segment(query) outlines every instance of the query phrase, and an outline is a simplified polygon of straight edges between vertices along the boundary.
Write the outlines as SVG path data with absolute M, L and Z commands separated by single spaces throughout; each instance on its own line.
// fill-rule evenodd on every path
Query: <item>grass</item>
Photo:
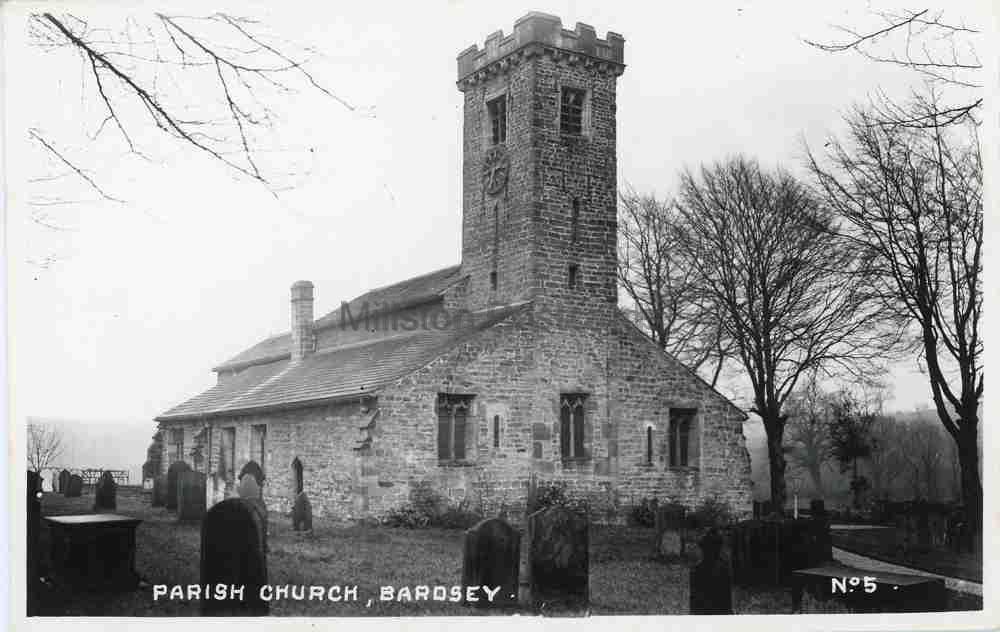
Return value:
M 275 585 L 357 586 L 358 601 L 296 601 L 290 599 L 272 602 L 272 616 L 465 616 L 489 613 L 456 603 L 428 601 L 380 601 L 380 586 L 461 585 L 463 534 L 461 530 L 430 529 L 418 530 L 341 524 L 315 517 L 313 535 L 305 536 L 292 531 L 290 517 L 271 513 L 269 517 L 268 583 Z M 153 599 L 152 584 L 183 585 L 199 583 L 200 526 L 196 523 L 178 523 L 174 514 L 149 505 L 148 495 L 125 489 L 119 496 L 117 512 L 143 519 L 137 530 L 136 567 L 148 584 L 128 594 L 68 594 L 64 591 L 48 590 L 42 595 L 42 613 L 51 616 L 198 616 L 198 601 Z M 591 613 L 597 615 L 686 614 L 688 610 L 688 563 L 682 559 L 665 562 L 653 557 L 653 529 L 629 527 L 596 527 L 591 530 L 590 571 Z M 737 614 L 792 613 L 791 597 L 787 588 L 734 588 L 734 609 Z M 89 513 L 93 494 L 86 489 L 82 498 L 67 498 L 47 492 L 42 499 L 43 515 Z M 815 603 L 805 600 L 806 612 L 845 612 L 836 602 Z M 955 596 L 952 610 L 982 608 L 982 600 Z M 43 525 L 40 545 L 43 574 L 48 565 L 48 532 Z
M 834 546 L 860 554 L 870 556 L 887 562 L 899 564 L 931 572 L 981 583 L 982 579 L 982 552 L 976 554 L 952 552 L 946 548 L 935 548 L 928 550 L 913 550 L 904 554 L 898 546 L 900 540 L 896 529 L 892 527 L 869 529 L 833 530 L 832 534 Z

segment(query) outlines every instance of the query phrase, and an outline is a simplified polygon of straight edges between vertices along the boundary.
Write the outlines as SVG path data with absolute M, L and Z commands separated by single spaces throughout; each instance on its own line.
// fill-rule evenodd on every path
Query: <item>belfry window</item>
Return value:
M 585 458 L 584 425 L 584 417 L 585 413 L 584 406 L 587 395 L 581 394 L 565 394 L 560 397 L 560 438 L 561 454 L 564 459 L 580 459 Z
M 507 124 L 507 112 L 506 95 L 502 95 L 487 102 L 487 109 L 490 123 L 491 141 L 493 145 L 501 144 L 506 142 Z
M 563 87 L 561 93 L 560 116 L 560 131 L 564 134 L 579 135 L 583 134 L 584 115 L 586 99 L 586 90 L 575 88 Z
M 468 418 L 473 396 L 465 395 L 439 394 L 437 400 L 438 424 L 438 456 L 440 461 L 464 461 L 466 457 L 466 442 Z

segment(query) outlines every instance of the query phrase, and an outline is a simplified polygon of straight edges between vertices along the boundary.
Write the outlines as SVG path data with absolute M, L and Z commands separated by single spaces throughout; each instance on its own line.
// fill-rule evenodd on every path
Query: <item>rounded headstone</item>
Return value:
M 261 498 L 260 488 L 256 478 L 250 473 L 241 476 L 239 481 L 238 492 L 239 497 L 245 499 L 257 499 Z
M 95 492 L 94 511 L 98 512 L 106 510 L 116 510 L 116 499 L 117 485 L 111 472 L 105 470 L 102 474 L 95 486 Z
M 310 502 L 305 492 L 300 492 L 296 497 L 292 512 L 293 531 L 312 531 L 312 514 Z
M 463 565 L 463 586 L 488 586 L 501 588 L 492 601 L 481 599 L 473 603 L 478 607 L 495 607 L 516 604 L 519 590 L 520 544 L 520 533 L 501 519 L 491 518 L 480 522 L 468 530 L 465 535 Z
M 68 470 L 64 469 L 59 473 L 59 491 L 64 494 L 64 496 L 68 495 L 69 482 L 71 477 L 71 473 Z
M 178 477 L 178 520 L 200 520 L 204 514 L 206 509 L 206 478 L 204 474 L 194 471 L 186 471 L 180 473 Z
M 169 467 L 167 473 L 166 488 L 165 505 L 168 510 L 175 510 L 177 507 L 177 496 L 178 488 L 177 484 L 178 476 L 181 472 L 191 471 L 190 465 L 183 461 L 177 461 Z
M 81 476 L 77 474 L 72 474 L 69 478 L 66 488 L 65 497 L 80 497 L 82 494 L 83 484 L 83 480 Z
M 201 616 L 266 616 L 269 610 L 268 603 L 260 598 L 260 587 L 267 584 L 267 563 L 264 545 L 264 529 L 258 512 L 249 500 L 232 498 L 217 503 L 205 514 L 201 528 L 200 584 L 205 585 L 235 585 L 244 587 L 240 599 L 201 599 Z
M 530 571 L 532 595 L 537 606 L 543 606 L 546 602 L 561 603 L 572 609 L 585 609 L 589 601 L 589 522 L 586 516 L 556 505 L 536 512 L 528 517 Z
M 733 614 L 732 605 L 732 575 L 729 562 L 722 556 L 723 538 L 716 529 L 710 528 L 700 540 L 701 560 L 689 573 L 690 595 L 689 614 Z
M 253 476 L 259 489 L 263 486 L 265 478 L 264 473 L 260 465 L 256 461 L 251 460 L 242 467 L 239 473 L 238 479 L 242 480 L 245 475 L 249 474 Z
M 151 507 L 162 507 L 165 505 L 166 493 L 166 476 L 161 474 L 154 477 L 151 499 Z

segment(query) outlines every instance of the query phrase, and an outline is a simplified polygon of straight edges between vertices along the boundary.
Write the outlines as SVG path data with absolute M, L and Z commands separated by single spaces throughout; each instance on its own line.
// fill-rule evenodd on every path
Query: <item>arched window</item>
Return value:
M 580 459 L 585 458 L 584 425 L 584 402 L 587 395 L 581 394 L 566 394 L 561 397 L 560 410 L 560 432 L 561 454 L 564 459 Z
M 302 493 L 304 489 L 303 468 L 302 461 L 297 457 L 292 461 L 293 485 L 295 495 Z

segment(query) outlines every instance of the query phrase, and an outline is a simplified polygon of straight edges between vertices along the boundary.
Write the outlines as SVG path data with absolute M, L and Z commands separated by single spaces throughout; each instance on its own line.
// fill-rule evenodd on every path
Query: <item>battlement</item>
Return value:
M 579 54 L 620 66 L 624 66 L 624 36 L 608 31 L 605 39 L 598 39 L 592 26 L 578 22 L 574 30 L 563 29 L 561 19 L 556 16 L 539 12 L 531 12 L 515 22 L 513 33 L 505 37 L 502 30 L 494 32 L 486 38 L 483 51 L 475 44 L 459 54 L 457 60 L 459 81 L 501 59 L 533 43 Z

